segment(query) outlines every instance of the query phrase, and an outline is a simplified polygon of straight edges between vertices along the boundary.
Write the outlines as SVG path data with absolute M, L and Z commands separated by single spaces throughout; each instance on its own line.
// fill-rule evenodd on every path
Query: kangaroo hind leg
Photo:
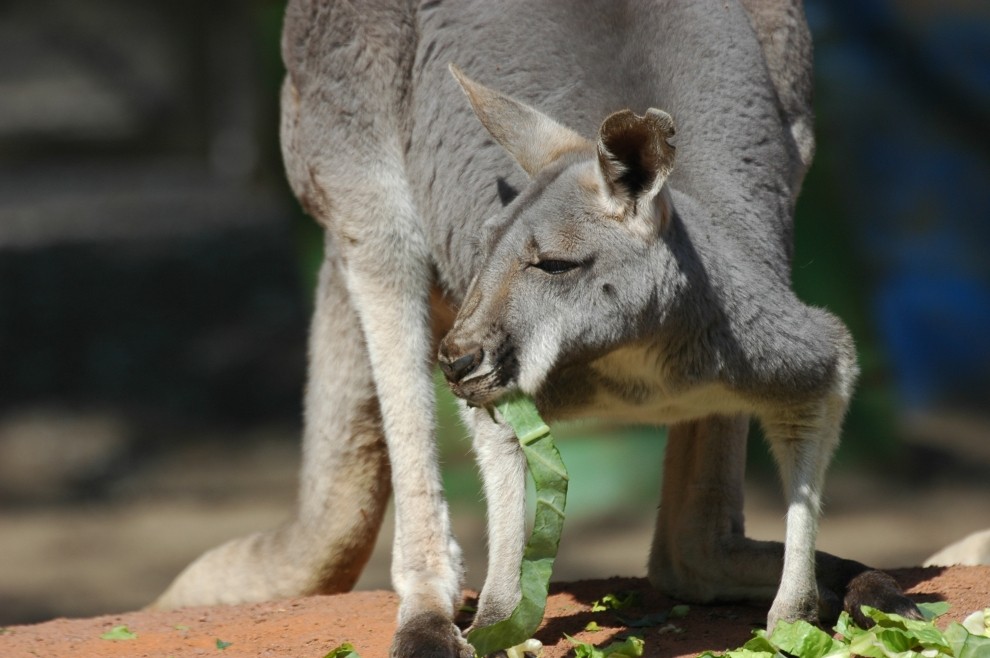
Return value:
M 413 656 L 429 648 L 433 653 L 423 655 L 468 656 L 472 653 L 452 621 L 461 597 L 462 574 L 460 552 L 452 537 L 447 506 L 444 500 L 434 437 L 434 396 L 432 370 L 432 333 L 429 316 L 430 265 L 423 235 L 407 191 L 398 160 L 391 171 L 382 173 L 387 161 L 380 160 L 366 170 L 367 180 L 351 176 L 347 183 L 348 201 L 335 202 L 331 228 L 340 236 L 346 264 L 346 284 L 357 309 L 379 399 L 392 476 L 396 514 L 396 528 L 392 568 L 393 584 L 400 598 L 399 623 L 393 646 L 393 656 Z M 314 178 L 321 187 L 328 184 L 318 172 Z
M 392 567 L 393 584 L 400 598 L 398 626 L 392 648 L 392 656 L 432 655 L 453 658 L 472 654 L 452 620 L 461 598 L 462 569 L 459 549 L 453 539 L 439 472 L 434 435 L 433 343 L 429 315 L 429 293 L 433 277 L 427 240 L 407 179 L 405 152 L 410 54 L 415 52 L 415 23 L 409 3 L 397 1 L 368 3 L 292 3 L 288 9 L 283 44 L 290 81 L 283 103 L 291 109 L 283 114 L 282 140 L 287 170 L 294 190 L 340 250 L 346 288 L 356 311 L 378 399 L 391 468 L 396 515 Z
M 744 535 L 743 486 L 749 417 L 743 416 L 712 416 L 700 420 L 673 425 L 669 430 L 665 458 L 661 498 L 649 560 L 648 575 L 652 584 L 665 593 L 690 601 L 701 603 L 732 600 L 770 601 L 777 589 L 781 571 L 781 544 L 751 540 Z

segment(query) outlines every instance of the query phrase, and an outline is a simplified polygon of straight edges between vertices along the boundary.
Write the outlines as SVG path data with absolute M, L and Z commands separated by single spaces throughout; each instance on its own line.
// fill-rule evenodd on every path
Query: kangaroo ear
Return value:
M 660 110 L 651 107 L 642 117 L 628 110 L 619 111 L 607 117 L 601 125 L 597 147 L 599 169 L 610 203 L 624 219 L 646 220 L 651 225 L 664 229 L 672 212 L 669 194 L 661 193 L 661 188 L 673 169 L 675 148 L 667 141 L 675 134 L 672 116 Z
M 478 118 L 492 136 L 522 167 L 532 177 L 565 154 L 576 151 L 591 151 L 593 147 L 591 142 L 531 107 L 471 80 L 456 65 L 450 64 L 449 69 L 466 94 Z

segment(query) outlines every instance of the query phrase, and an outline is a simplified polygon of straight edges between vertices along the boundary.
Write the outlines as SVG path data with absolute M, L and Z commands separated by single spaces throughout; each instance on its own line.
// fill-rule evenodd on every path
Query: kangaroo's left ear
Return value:
M 619 111 L 607 117 L 601 125 L 597 147 L 598 167 L 607 197 L 606 201 L 615 214 L 635 228 L 650 233 L 664 230 L 669 222 L 672 210 L 669 194 L 661 189 L 673 169 L 675 148 L 667 141 L 675 134 L 673 118 L 661 110 L 650 108 L 642 117 L 628 110 Z
M 468 78 L 459 68 L 451 64 L 449 69 L 466 94 L 478 118 L 492 136 L 521 166 L 532 177 L 565 154 L 577 151 L 593 152 L 593 144 L 578 134 L 535 109 L 502 93 L 486 87 Z

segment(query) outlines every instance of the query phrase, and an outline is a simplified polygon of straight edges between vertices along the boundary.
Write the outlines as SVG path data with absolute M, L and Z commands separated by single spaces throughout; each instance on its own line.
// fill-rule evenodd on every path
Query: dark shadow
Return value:
M 534 637 L 547 646 L 568 642 L 565 636 L 578 637 L 600 648 L 634 635 L 645 641 L 644 657 L 664 658 L 713 650 L 718 651 L 742 646 L 751 636 L 754 630 L 764 627 L 769 606 L 746 603 L 690 605 L 688 613 L 680 618 L 659 619 L 658 613 L 669 613 L 673 606 L 684 603 L 660 593 L 644 578 L 613 577 L 609 579 L 550 584 L 550 595 L 566 599 L 549 604 L 544 622 Z M 889 573 L 907 590 L 941 575 L 946 570 L 941 567 L 892 569 Z M 609 594 L 620 596 L 634 595 L 630 605 L 619 610 L 591 611 L 592 604 Z M 473 596 L 465 600 L 466 609 L 461 611 L 456 619 L 458 627 L 465 628 L 470 624 L 478 598 Z M 909 595 L 916 602 L 941 601 L 945 598 L 936 591 Z M 590 622 L 596 622 L 601 630 L 590 634 L 584 631 Z
M 936 567 L 918 567 L 902 568 L 888 571 L 905 590 L 912 589 L 923 583 L 934 579 L 946 571 L 946 567 L 934 566 Z M 938 592 L 925 592 L 927 593 L 909 594 L 909 598 L 917 602 L 927 602 L 942 601 L 946 598 Z
M 551 584 L 551 593 L 573 597 L 574 606 L 564 605 L 562 610 L 548 610 L 548 619 L 535 637 L 545 644 L 566 643 L 565 634 L 574 637 L 580 635 L 600 648 L 634 635 L 645 641 L 644 656 L 659 658 L 698 653 L 707 650 L 740 646 L 751 636 L 752 630 L 763 624 L 768 610 L 767 606 L 733 605 L 691 605 L 686 616 L 677 619 L 657 620 L 657 613 L 668 612 L 681 602 L 666 596 L 653 588 L 645 578 L 613 578 L 604 580 Z M 590 612 L 591 605 L 610 593 L 620 595 L 634 593 L 634 600 L 629 606 L 617 611 Z M 602 629 L 589 636 L 583 630 L 593 620 Z M 629 627 L 638 623 L 651 623 L 642 627 Z

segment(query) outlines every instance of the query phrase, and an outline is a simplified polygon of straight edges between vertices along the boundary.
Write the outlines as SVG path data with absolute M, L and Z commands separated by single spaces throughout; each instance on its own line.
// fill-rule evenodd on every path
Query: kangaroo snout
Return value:
M 476 370 L 481 363 L 484 355 L 482 348 L 476 345 L 460 346 L 445 338 L 441 343 L 438 356 L 439 367 L 449 382 L 455 384 L 460 382 Z

